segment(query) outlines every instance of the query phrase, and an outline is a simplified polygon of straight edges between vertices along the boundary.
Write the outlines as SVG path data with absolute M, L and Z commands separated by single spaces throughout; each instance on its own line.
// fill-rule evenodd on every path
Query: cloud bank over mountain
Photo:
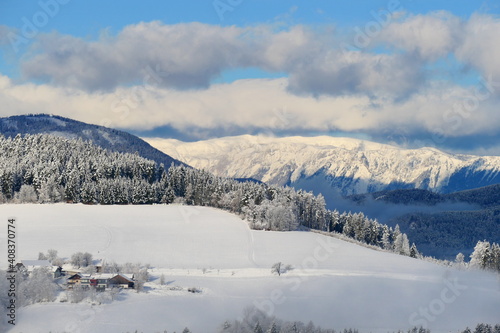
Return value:
M 500 120 L 497 107 L 500 97 L 500 47 L 497 42 L 500 36 L 500 20 L 492 15 L 476 13 L 465 19 L 444 11 L 416 15 L 403 12 L 381 10 L 373 13 L 373 20 L 347 31 L 334 26 L 257 24 L 250 26 L 224 26 L 202 23 L 165 24 L 160 21 L 142 22 L 126 26 L 114 35 L 104 33 L 95 40 L 54 32 L 40 34 L 19 61 L 21 79 L 0 76 L 0 102 L 4 107 L 1 116 L 41 112 L 58 114 L 89 122 L 143 132 L 165 127 L 194 139 L 251 133 L 286 134 L 332 133 L 365 134 L 371 139 L 410 147 L 435 146 L 445 149 L 490 154 L 500 154 L 498 127 Z M 227 80 L 227 75 L 238 70 L 259 71 L 265 77 Z M 9 27 L 2 26 L 2 35 Z M 9 44 L 2 38 L 2 45 Z

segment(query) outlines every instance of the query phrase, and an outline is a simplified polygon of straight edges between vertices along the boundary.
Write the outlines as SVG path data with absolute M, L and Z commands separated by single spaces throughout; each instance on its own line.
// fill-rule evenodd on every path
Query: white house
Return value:
M 53 274 L 53 278 L 57 278 L 63 275 L 62 268 L 59 266 L 55 266 L 50 263 L 50 261 L 46 260 L 21 260 L 21 262 L 16 264 L 16 266 L 17 270 L 22 272 L 23 271 L 27 273 L 28 275 L 32 273 L 34 269 L 42 268 L 46 268 L 47 269 Z

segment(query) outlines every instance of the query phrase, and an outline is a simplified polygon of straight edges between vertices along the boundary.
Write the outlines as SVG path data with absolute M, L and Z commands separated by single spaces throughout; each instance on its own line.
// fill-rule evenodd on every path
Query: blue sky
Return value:
M 235 25 L 242 26 L 273 22 L 282 17 L 288 17 L 291 9 L 296 8 L 289 19 L 291 23 L 312 24 L 333 24 L 347 27 L 364 23 L 372 18 L 371 10 L 386 9 L 391 5 L 395 5 L 414 14 L 424 14 L 438 10 L 445 10 L 466 19 L 474 12 L 499 13 L 500 5 L 497 1 L 443 0 L 404 0 L 394 1 L 380 0 L 336 1 L 314 0 L 290 1 L 277 0 L 273 1 L 259 0 L 183 1 L 168 1 L 146 0 L 141 2 L 125 0 L 119 2 L 90 0 L 86 1 L 66 0 L 60 3 L 60 14 L 53 18 L 48 25 L 40 29 L 45 32 L 56 30 L 62 33 L 83 37 L 98 35 L 102 29 L 110 27 L 115 32 L 130 24 L 145 21 L 159 20 L 167 24 L 198 21 L 210 24 Z M 21 17 L 31 18 L 41 7 L 38 0 L 4 0 L 0 5 L 0 19 L 3 24 L 18 28 L 22 27 Z M 220 2 L 233 9 L 225 12 L 222 22 L 215 8 Z
M 419 1 L 415 0 L 329 1 L 322 0 L 286 1 L 243 0 L 177 1 L 98 1 L 56 0 L 24 1 L 4 0 L 0 6 L 0 101 L 4 106 L 0 116 L 43 112 L 59 114 L 80 120 L 120 128 L 143 135 L 170 136 L 191 140 L 238 134 L 303 135 L 344 135 L 414 147 L 432 145 L 445 150 L 499 155 L 500 117 L 496 111 L 500 95 L 500 46 L 500 4 L 496 1 Z
M 373 19 L 373 11 L 386 10 L 391 6 L 416 14 L 426 14 L 434 11 L 445 10 L 459 17 L 468 18 L 473 13 L 478 12 L 498 15 L 500 11 L 500 3 L 494 1 L 446 0 L 435 1 L 398 0 L 392 1 L 382 0 L 334 1 L 317 0 L 289 1 L 244 0 L 168 1 L 148 0 L 139 2 L 127 0 L 119 2 L 90 0 L 86 1 L 68 0 L 55 1 L 26 0 L 22 1 L 6 0 L 0 3 L 0 24 L 21 30 L 26 24 L 24 18 L 31 22 L 37 13 L 46 12 L 46 8 L 54 8 L 53 3 L 57 4 L 56 14 L 48 20 L 47 24 L 36 27 L 39 33 L 49 33 L 54 31 L 91 40 L 96 39 L 104 33 L 115 34 L 128 25 L 140 22 L 160 21 L 166 24 L 174 24 L 190 22 L 201 22 L 209 24 L 227 26 L 251 26 L 265 23 L 274 24 L 281 22 L 286 26 L 297 24 L 304 24 L 313 26 L 332 25 L 339 29 L 351 30 L 356 26 L 362 26 Z M 8 55 L 0 64 L 2 72 L 17 76 L 19 72 L 15 65 L 19 57 Z M 260 71 L 246 71 L 251 77 L 267 75 Z M 226 77 L 233 81 L 237 76 L 232 73 Z M 277 76 L 269 73 L 269 77 Z

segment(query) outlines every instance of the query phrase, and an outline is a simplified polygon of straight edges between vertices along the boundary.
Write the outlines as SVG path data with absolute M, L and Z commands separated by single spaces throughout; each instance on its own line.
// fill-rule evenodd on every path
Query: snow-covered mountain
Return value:
M 403 188 L 414 188 L 427 189 L 437 192 L 446 193 L 500 183 L 500 157 L 487 157 L 445 153 L 434 148 L 406 149 L 357 139 L 321 136 L 317 137 L 295 137 L 277 138 L 245 135 L 194 142 L 183 142 L 171 139 L 145 139 L 148 143 L 162 151 L 196 168 L 205 169 L 219 176 L 238 178 L 253 178 L 270 184 L 287 185 L 324 194 L 327 199 L 340 191 L 344 195 Z

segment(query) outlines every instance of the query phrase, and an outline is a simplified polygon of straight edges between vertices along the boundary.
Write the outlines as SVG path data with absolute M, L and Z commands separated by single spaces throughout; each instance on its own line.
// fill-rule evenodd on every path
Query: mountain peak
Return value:
M 317 137 L 272 137 L 243 135 L 245 136 L 228 137 L 188 143 L 175 140 L 144 139 L 155 147 L 197 168 L 205 169 L 219 176 L 238 178 L 252 178 L 275 185 L 287 185 L 329 195 L 339 191 L 344 195 L 402 188 L 418 188 L 441 192 L 470 189 L 493 184 L 500 182 L 500 157 L 492 157 L 449 154 L 434 148 L 406 149 L 389 145 L 351 138 L 321 136 Z
M 0 118 L 0 133 L 6 137 L 14 137 L 19 134 L 23 135 L 28 134 L 49 134 L 55 136 L 73 139 L 81 138 L 82 140 L 91 141 L 95 144 L 109 150 L 124 153 L 136 153 L 145 158 L 153 160 L 160 164 L 161 162 L 168 168 L 172 163 L 175 165 L 182 165 L 183 163 L 152 147 L 141 139 L 129 133 L 97 125 L 88 124 L 83 122 L 60 116 L 49 114 L 30 114 L 26 115 L 22 115 Z

